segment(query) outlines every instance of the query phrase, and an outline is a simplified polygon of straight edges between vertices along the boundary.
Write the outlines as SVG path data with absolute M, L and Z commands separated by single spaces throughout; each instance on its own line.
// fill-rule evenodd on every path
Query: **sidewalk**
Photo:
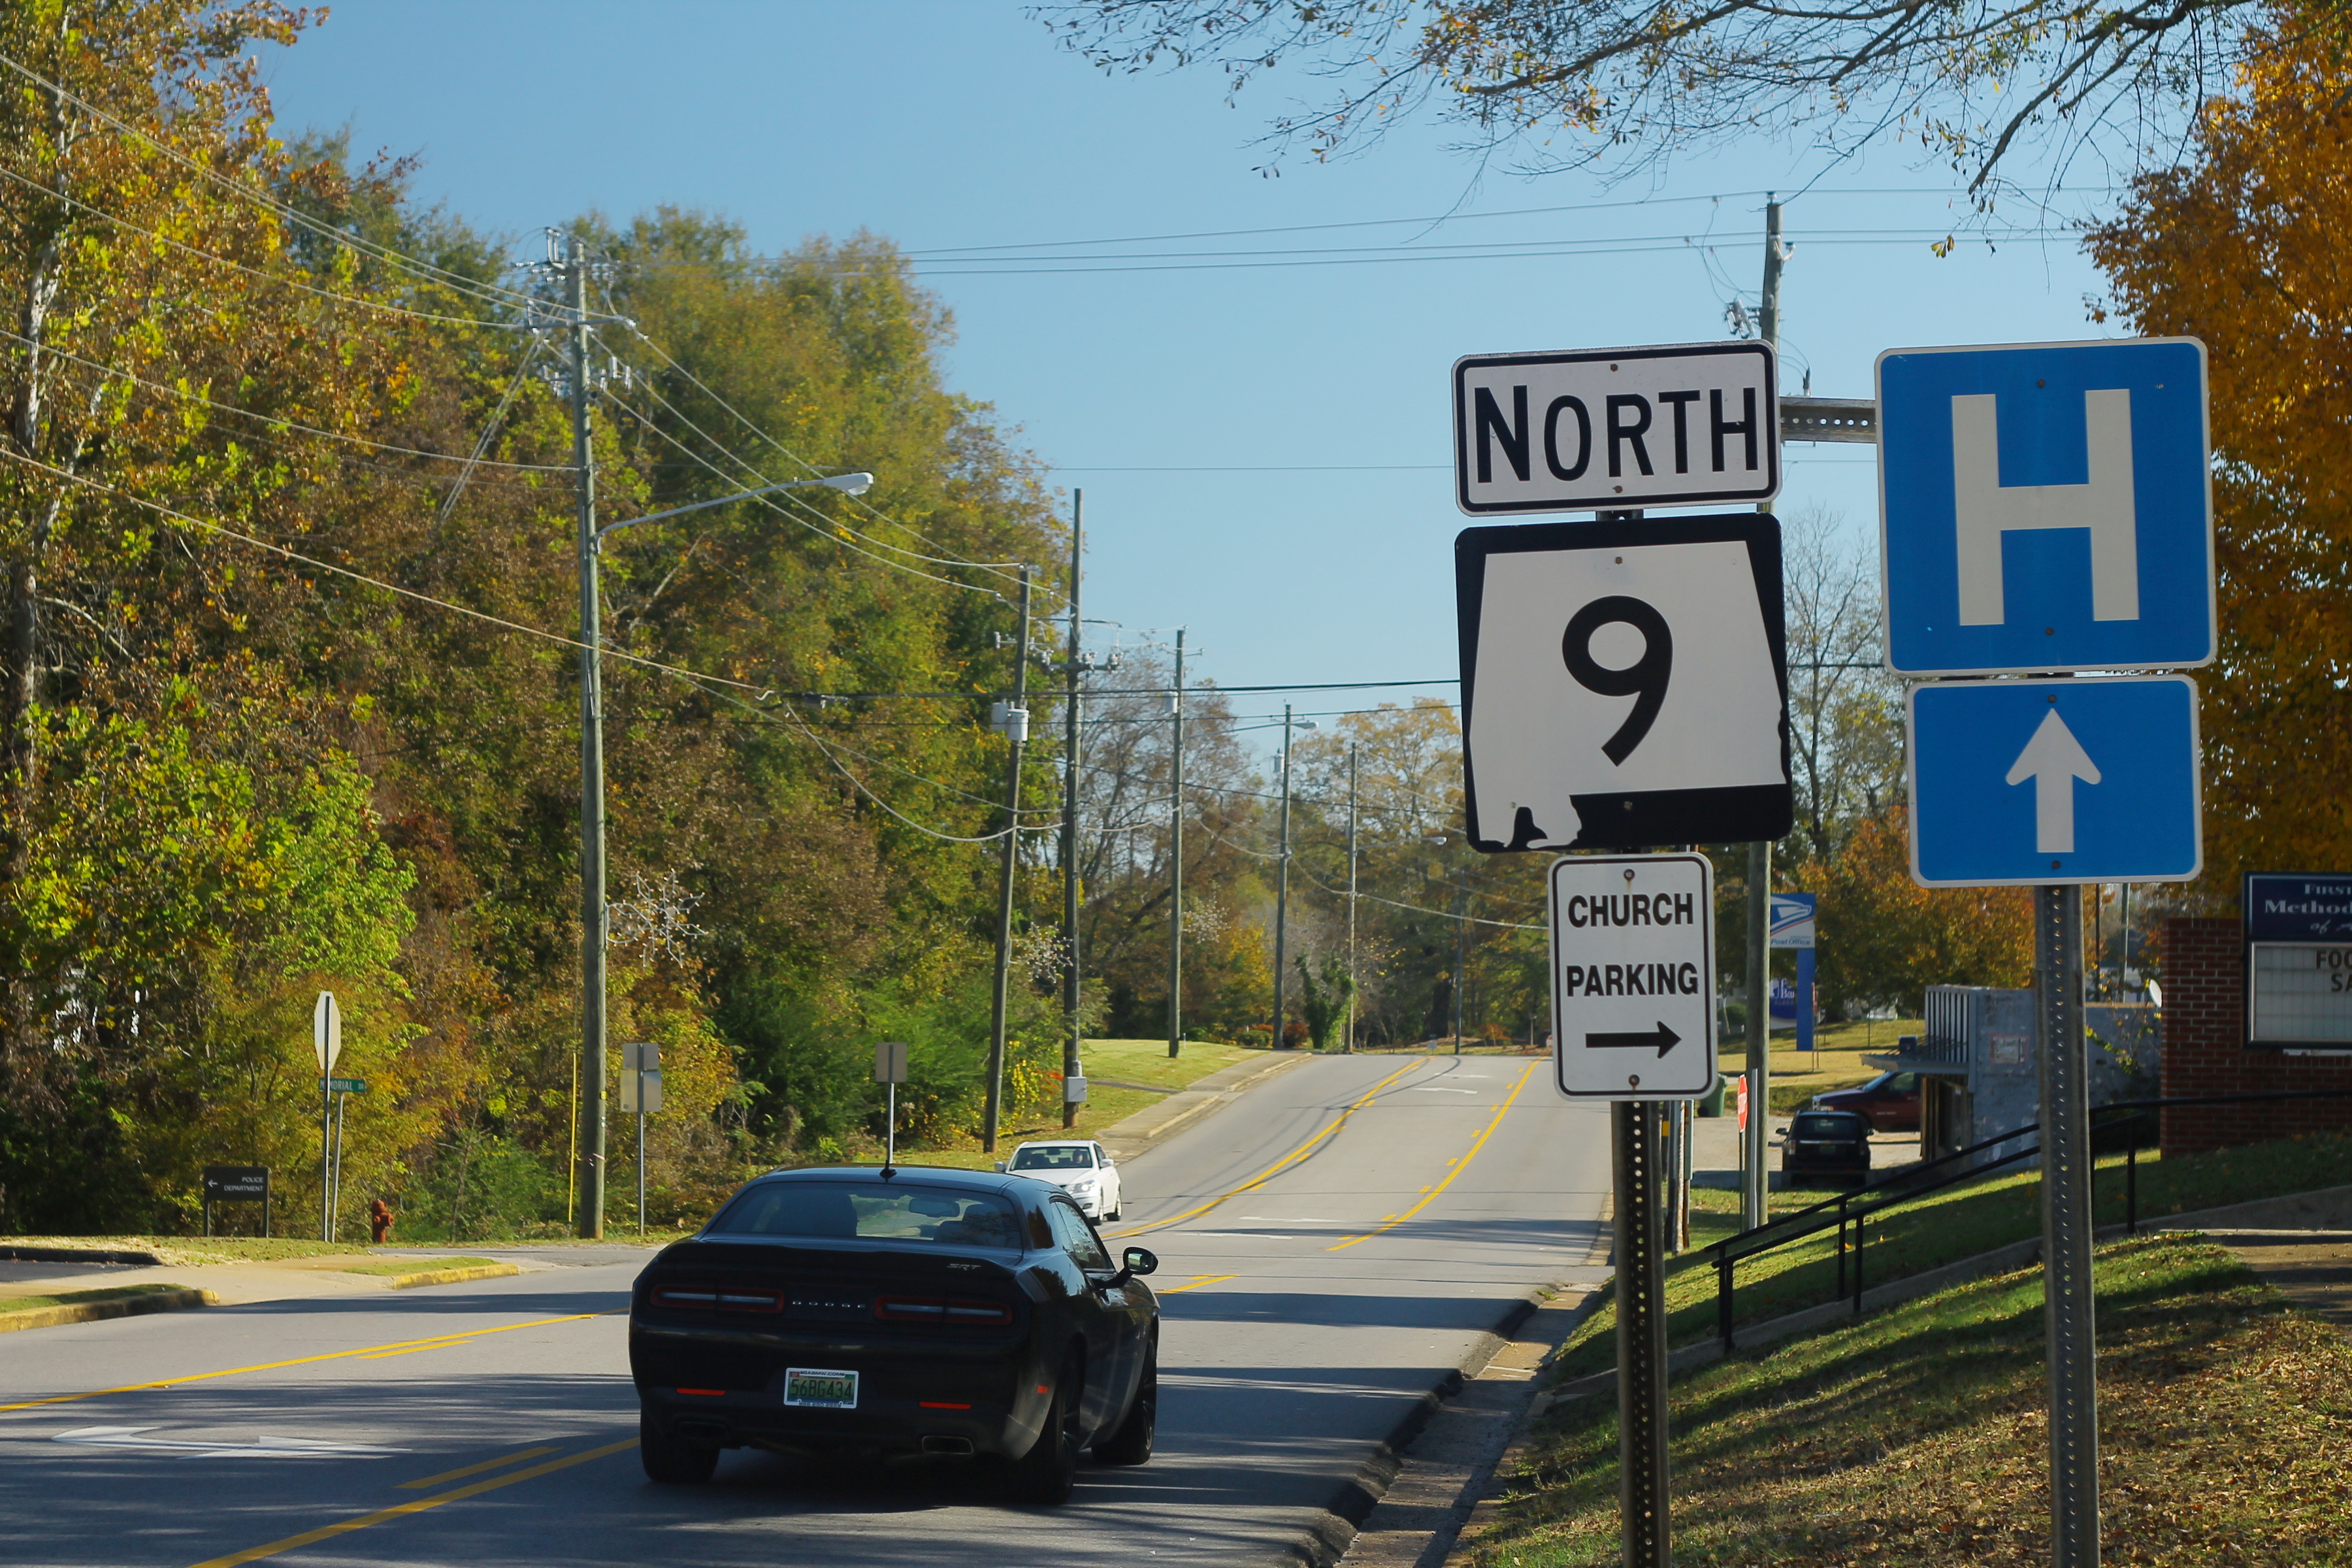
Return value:
M 54 1272 L 36 1277 L 29 1272 L 39 1265 L 16 1265 L 0 1289 L 0 1298 L 22 1298 L 127 1286 L 165 1284 L 208 1292 L 222 1305 L 240 1305 L 280 1300 L 352 1297 L 393 1290 L 394 1277 L 341 1272 L 353 1267 L 383 1263 L 385 1257 L 359 1253 L 293 1259 L 199 1265 L 53 1265 Z M 526 1274 L 555 1266 L 520 1257 L 499 1258 Z M 450 1247 L 429 1256 L 493 1256 L 493 1249 Z

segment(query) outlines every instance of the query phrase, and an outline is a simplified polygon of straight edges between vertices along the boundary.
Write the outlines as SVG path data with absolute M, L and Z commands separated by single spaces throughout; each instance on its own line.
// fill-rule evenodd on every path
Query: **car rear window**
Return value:
M 1096 1163 L 1091 1147 L 1087 1145 L 1028 1146 L 1017 1152 L 1009 1168 L 1014 1171 L 1087 1169 L 1094 1168 Z
M 1796 1117 L 1792 1126 L 1793 1135 L 1800 1138 L 1821 1139 L 1843 1139 L 1854 1137 L 1858 1129 L 1855 1119 L 1846 1114 L 1813 1114 Z
M 903 1184 L 779 1181 L 755 1185 L 739 1195 L 711 1222 L 711 1232 L 824 1239 L 864 1238 L 1019 1249 L 1022 1243 L 1016 1215 L 1010 1203 L 992 1195 Z

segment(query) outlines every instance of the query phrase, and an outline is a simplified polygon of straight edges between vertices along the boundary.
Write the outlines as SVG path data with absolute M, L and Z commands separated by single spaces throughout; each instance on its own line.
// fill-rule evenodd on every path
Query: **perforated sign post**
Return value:
M 2192 339 L 1888 351 L 1877 362 L 1887 666 L 1906 677 L 2047 676 L 2075 671 L 2168 671 L 2209 663 L 2218 641 L 2203 346 Z M 2152 674 L 2095 679 L 1974 680 L 1915 687 L 1908 700 L 1913 876 L 1925 886 L 2034 885 L 2053 1558 L 2058 1568 L 2094 1568 L 2098 1560 L 2097 1455 L 2080 889 L 2084 882 L 2189 879 L 2201 868 L 2196 689 L 2185 675 Z

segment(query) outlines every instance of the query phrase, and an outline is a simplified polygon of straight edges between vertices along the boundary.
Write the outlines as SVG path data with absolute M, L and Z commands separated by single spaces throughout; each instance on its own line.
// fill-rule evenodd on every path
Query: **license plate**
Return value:
M 851 1371 L 791 1368 L 785 1373 L 783 1405 L 853 1410 L 856 1406 L 859 1373 Z

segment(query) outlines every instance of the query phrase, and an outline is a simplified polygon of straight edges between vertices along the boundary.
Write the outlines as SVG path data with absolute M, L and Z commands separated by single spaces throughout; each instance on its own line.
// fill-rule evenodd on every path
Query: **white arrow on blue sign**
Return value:
M 2197 690 L 2186 676 L 1934 683 L 1914 688 L 1908 702 L 1915 880 L 1927 887 L 2186 880 L 2201 868 Z
M 2210 662 L 2216 647 L 2216 620 L 2203 344 L 2192 339 L 1887 351 L 1877 362 L 1888 667 L 1910 676 L 2188 668 Z

